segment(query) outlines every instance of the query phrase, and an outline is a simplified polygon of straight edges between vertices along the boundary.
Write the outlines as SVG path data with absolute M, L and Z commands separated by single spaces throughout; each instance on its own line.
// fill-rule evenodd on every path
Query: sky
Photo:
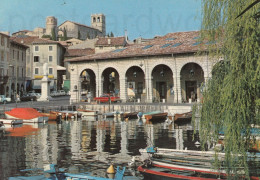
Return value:
M 124 36 L 126 30 L 129 39 L 132 40 L 140 37 L 147 38 L 151 38 L 173 32 L 199 30 L 201 25 L 201 0 L 1 0 L 0 11 L 0 31 L 8 31 L 12 33 L 22 30 L 32 30 L 37 27 L 45 27 L 45 21 L 47 16 L 55 16 L 58 20 L 58 25 L 62 24 L 64 21 L 68 20 L 91 26 L 91 14 L 103 13 L 106 17 L 106 32 L 109 33 L 113 32 L 114 36 Z

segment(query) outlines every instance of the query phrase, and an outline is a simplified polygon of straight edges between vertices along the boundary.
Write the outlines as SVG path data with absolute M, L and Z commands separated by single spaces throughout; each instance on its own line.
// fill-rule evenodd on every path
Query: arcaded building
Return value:
M 129 98 L 133 97 L 139 101 L 144 102 L 156 102 L 179 103 L 195 101 L 200 101 L 202 97 L 203 85 L 211 76 L 212 67 L 220 60 L 211 59 L 208 55 L 208 46 L 215 44 L 210 42 L 201 42 L 199 39 L 199 31 L 192 31 L 190 32 L 184 32 L 170 33 L 164 36 L 154 38 L 146 43 L 130 45 L 125 47 L 107 52 L 94 54 L 67 60 L 70 63 L 69 68 L 71 72 L 71 102 L 79 101 L 81 98 L 81 91 L 87 90 L 97 97 L 105 93 L 112 93 L 120 97 L 123 101 L 127 101 Z

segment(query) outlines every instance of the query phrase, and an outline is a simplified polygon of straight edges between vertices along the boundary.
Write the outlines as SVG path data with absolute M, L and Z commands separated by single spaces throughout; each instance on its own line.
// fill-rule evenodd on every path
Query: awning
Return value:
M 57 68 L 57 70 L 66 70 L 66 68 L 58 65 Z

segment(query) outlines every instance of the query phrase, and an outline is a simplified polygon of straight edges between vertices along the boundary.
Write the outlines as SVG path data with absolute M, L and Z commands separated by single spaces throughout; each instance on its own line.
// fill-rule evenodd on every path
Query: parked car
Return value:
M 4 95 L 0 95 L 0 102 L 3 103 L 11 102 L 11 98 L 8 98 Z
M 58 95 L 62 96 L 66 95 L 65 91 L 63 90 L 58 90 Z
M 38 100 L 41 96 L 41 94 L 39 93 L 28 93 L 28 95 L 32 96 L 36 96 Z
M 119 98 L 121 97 L 117 97 L 109 94 L 104 94 L 99 97 L 96 97 L 92 100 L 99 102 L 109 102 L 109 98 L 111 102 L 119 102 L 123 101 Z
M 50 96 L 58 96 L 58 92 L 56 91 L 52 91 L 50 94 Z
M 27 94 L 23 95 L 21 98 L 20 96 L 20 101 L 37 101 L 37 97 L 33 95 L 29 94 Z

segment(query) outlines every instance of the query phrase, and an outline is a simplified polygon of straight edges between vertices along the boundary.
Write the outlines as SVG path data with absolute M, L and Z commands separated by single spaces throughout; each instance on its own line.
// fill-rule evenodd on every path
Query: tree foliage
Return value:
M 64 32 L 63 41 L 69 40 L 68 39 L 67 35 L 67 31 L 64 27 L 64 31 L 62 32 Z
M 260 124 L 260 63 L 259 54 L 260 32 L 259 20 L 253 16 L 258 12 L 260 8 L 259 4 L 255 6 L 238 18 L 236 18 L 243 10 L 246 7 L 256 0 L 202 0 L 203 8 L 203 21 L 202 25 L 201 38 L 208 41 L 217 42 L 209 48 L 209 52 L 210 58 L 214 58 L 218 60 L 223 59 L 215 65 L 212 72 L 212 78 L 206 82 L 206 86 L 203 93 L 203 103 L 200 104 L 199 109 L 201 118 L 200 123 L 200 137 L 204 147 L 208 142 L 217 141 L 220 130 L 224 132 L 224 142 L 225 160 L 223 166 L 228 173 L 233 173 L 243 169 L 248 177 L 249 173 L 247 157 L 247 152 L 251 149 L 255 139 L 250 132 L 251 128 Z
M 56 41 L 57 39 L 55 29 L 54 27 L 51 32 L 51 34 L 52 40 Z
M 114 35 L 112 31 L 111 30 L 110 37 L 114 37 Z

